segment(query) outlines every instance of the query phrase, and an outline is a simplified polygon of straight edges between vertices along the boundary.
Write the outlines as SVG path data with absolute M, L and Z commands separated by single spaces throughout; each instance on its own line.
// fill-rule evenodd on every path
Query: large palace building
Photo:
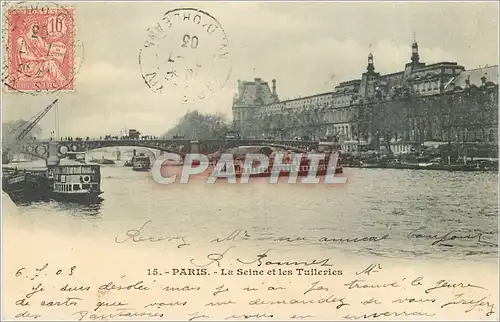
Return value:
M 333 137 L 341 141 L 371 142 L 376 136 L 379 142 L 384 140 L 393 142 L 442 141 L 496 141 L 498 113 L 498 66 L 493 66 L 469 70 L 454 62 L 441 62 L 428 65 L 420 61 L 417 42 L 413 41 L 411 58 L 402 71 L 384 75 L 376 72 L 373 55 L 369 53 L 367 67 L 361 78 L 340 83 L 333 91 L 284 101 L 279 101 L 276 82 L 273 78 L 271 88 L 268 83 L 260 78 L 256 78 L 252 81 L 238 81 L 238 91 L 233 100 L 233 124 L 235 129 L 247 137 L 254 138 L 292 139 L 297 138 L 317 140 L 323 138 Z M 477 116 L 473 125 L 469 114 L 473 112 Z

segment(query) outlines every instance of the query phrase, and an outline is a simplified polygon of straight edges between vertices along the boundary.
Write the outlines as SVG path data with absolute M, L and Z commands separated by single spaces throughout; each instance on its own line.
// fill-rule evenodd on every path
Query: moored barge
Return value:
M 4 167 L 2 175 L 2 185 L 3 191 L 7 193 L 13 202 L 18 203 L 46 200 L 50 198 L 50 186 L 46 176 L 45 172 L 20 170 L 14 169 L 5 169 Z
M 100 196 L 103 192 L 101 189 L 100 165 L 90 165 L 73 162 L 75 164 L 65 164 L 65 162 L 56 166 L 50 166 L 42 170 L 20 170 L 9 168 L 4 168 L 2 174 L 3 189 L 15 203 L 23 203 L 37 201 L 47 201 L 51 200 L 89 204 L 97 203 L 103 200 Z
M 234 175 L 238 178 L 248 175 L 250 177 L 271 177 L 272 173 L 277 173 L 278 177 L 288 177 L 296 174 L 299 177 L 305 177 L 311 175 L 319 177 L 334 173 L 339 174 L 343 173 L 343 168 L 339 159 L 335 165 L 335 169 L 332 168 L 333 164 L 330 164 L 329 158 L 319 160 L 318 165 L 310 164 L 310 161 L 305 156 L 298 165 L 291 163 L 290 159 L 285 159 L 285 162 L 279 166 L 279 172 L 275 169 L 273 169 L 274 165 L 272 159 L 268 166 L 259 165 L 257 161 L 250 165 L 245 165 L 242 160 L 237 159 L 234 165 Z M 218 172 L 226 172 L 231 173 L 233 170 L 224 165 L 220 166 L 214 165 L 214 170 Z

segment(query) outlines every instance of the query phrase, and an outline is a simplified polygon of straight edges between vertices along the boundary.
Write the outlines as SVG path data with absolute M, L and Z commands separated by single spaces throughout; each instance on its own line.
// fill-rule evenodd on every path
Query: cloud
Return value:
M 259 76 L 266 81 L 277 78 L 277 90 L 281 99 L 332 91 L 337 82 L 360 78 L 366 69 L 368 52 L 373 51 L 376 70 L 382 74 L 401 71 L 410 59 L 413 33 L 417 35 L 421 61 L 431 64 L 441 61 L 455 61 L 467 68 L 474 68 L 486 64 L 496 64 L 498 57 L 498 3 L 270 3 L 255 2 L 209 3 L 182 3 L 187 6 L 200 8 L 216 17 L 225 30 L 229 40 L 229 52 L 232 63 L 232 72 L 226 85 L 209 97 L 195 104 L 181 104 L 176 91 L 168 90 L 163 94 L 153 93 L 145 84 L 141 76 L 138 61 L 138 53 L 147 35 L 147 28 L 154 26 L 167 11 L 178 7 L 174 2 L 132 3 L 109 3 L 77 3 L 77 39 L 85 45 L 84 59 L 76 80 L 76 92 L 69 94 L 57 93 L 36 95 L 8 94 L 2 96 L 4 119 L 28 118 L 39 112 L 55 98 L 59 98 L 59 120 L 62 135 L 84 136 L 88 135 L 97 136 L 119 132 L 124 126 L 137 128 L 145 133 L 162 134 L 189 110 L 198 109 L 202 112 L 222 112 L 230 115 L 233 96 L 236 92 L 237 80 L 251 80 Z M 40 122 L 48 134 L 55 121 L 52 111 Z M 206 75 L 197 82 L 190 85 L 195 88 L 204 84 L 211 75 Z
M 99 61 L 95 62 L 85 62 L 82 67 L 79 74 L 77 75 L 78 79 L 78 85 L 85 87 L 90 87 L 99 88 L 111 86 L 120 86 L 132 80 L 134 76 L 137 77 L 137 71 L 135 74 L 130 70 L 128 70 L 114 66 L 111 62 L 103 61 Z

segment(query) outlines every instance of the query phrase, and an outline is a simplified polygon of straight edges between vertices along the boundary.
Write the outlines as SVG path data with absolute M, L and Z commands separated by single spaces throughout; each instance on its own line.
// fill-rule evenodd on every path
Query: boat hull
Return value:
M 251 173 L 249 177 L 271 177 L 271 173 L 269 172 L 266 172 L 262 173 Z M 318 170 L 315 174 L 316 177 L 326 176 L 327 174 L 327 170 Z M 278 175 L 278 177 L 289 177 L 290 175 L 290 171 L 280 171 Z M 309 171 L 298 171 L 297 176 L 300 177 L 306 177 L 309 175 Z M 335 173 L 336 174 L 341 174 L 343 173 L 343 169 L 341 168 L 336 168 Z M 236 173 L 235 177 L 239 178 L 243 176 L 243 173 Z
M 69 202 L 83 204 L 93 204 L 100 203 L 103 199 L 100 195 L 104 192 L 100 191 L 101 192 L 78 193 L 69 193 L 53 192 L 51 195 L 51 199 L 60 202 Z
M 150 167 L 144 167 L 136 168 L 138 167 L 133 167 L 132 170 L 135 171 L 145 172 L 150 171 Z
M 48 180 L 44 177 L 40 175 L 29 173 L 20 173 L 18 174 L 13 174 L 4 178 L 3 179 L 3 191 L 8 194 L 11 199 L 16 203 L 30 202 L 35 201 L 48 200 L 50 197 L 50 189 Z
M 18 171 L 17 169 L 7 168 L 2 168 L 2 189 L 10 197 L 13 202 L 20 204 L 28 203 L 36 201 L 47 201 L 54 200 L 64 202 L 73 202 L 87 204 L 98 203 L 104 199 L 99 196 L 103 193 L 100 188 L 100 175 L 99 166 L 82 166 L 77 163 L 72 165 L 61 165 L 44 170 L 40 170 Z M 75 172 L 71 168 L 76 169 L 81 172 Z M 64 177 L 64 181 L 60 180 Z
M 381 167 L 377 164 L 362 164 L 358 167 L 363 168 L 376 168 Z
M 480 167 L 476 167 L 464 165 L 453 165 L 431 164 L 413 164 L 409 163 L 389 164 L 382 164 L 356 165 L 346 165 L 346 167 L 359 168 L 384 169 L 393 169 L 416 170 L 425 170 L 444 171 L 448 171 L 452 172 L 456 171 L 461 172 L 498 172 L 498 168 L 492 167 L 486 167 L 488 168 Z
M 91 163 L 103 165 L 113 165 L 116 163 L 112 160 L 106 159 L 93 159 L 89 161 Z
M 268 172 L 256 173 L 249 173 L 249 177 L 252 178 L 260 178 L 271 177 L 272 172 L 266 171 Z M 327 169 L 322 169 L 315 172 L 315 176 L 318 177 L 326 176 L 328 171 Z M 309 176 L 309 171 L 307 170 L 301 170 L 297 172 L 297 177 L 305 177 Z M 290 171 L 281 171 L 278 173 L 278 177 L 288 177 L 292 174 L 291 173 Z M 335 172 L 335 174 L 342 174 L 343 172 L 343 168 L 341 167 L 336 167 Z M 236 178 L 240 178 L 244 175 L 248 175 L 240 172 L 236 172 L 235 175 Z M 211 170 L 210 173 L 214 173 Z

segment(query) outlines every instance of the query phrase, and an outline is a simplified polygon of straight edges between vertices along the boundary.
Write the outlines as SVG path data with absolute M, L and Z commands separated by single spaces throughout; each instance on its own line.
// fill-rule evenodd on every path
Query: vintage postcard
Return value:
M 179 2 L 30 2 L 2 1 L 2 320 L 133 321 L 155 320 L 200 321 L 499 320 L 498 213 L 498 65 L 499 49 L 498 2 Z

